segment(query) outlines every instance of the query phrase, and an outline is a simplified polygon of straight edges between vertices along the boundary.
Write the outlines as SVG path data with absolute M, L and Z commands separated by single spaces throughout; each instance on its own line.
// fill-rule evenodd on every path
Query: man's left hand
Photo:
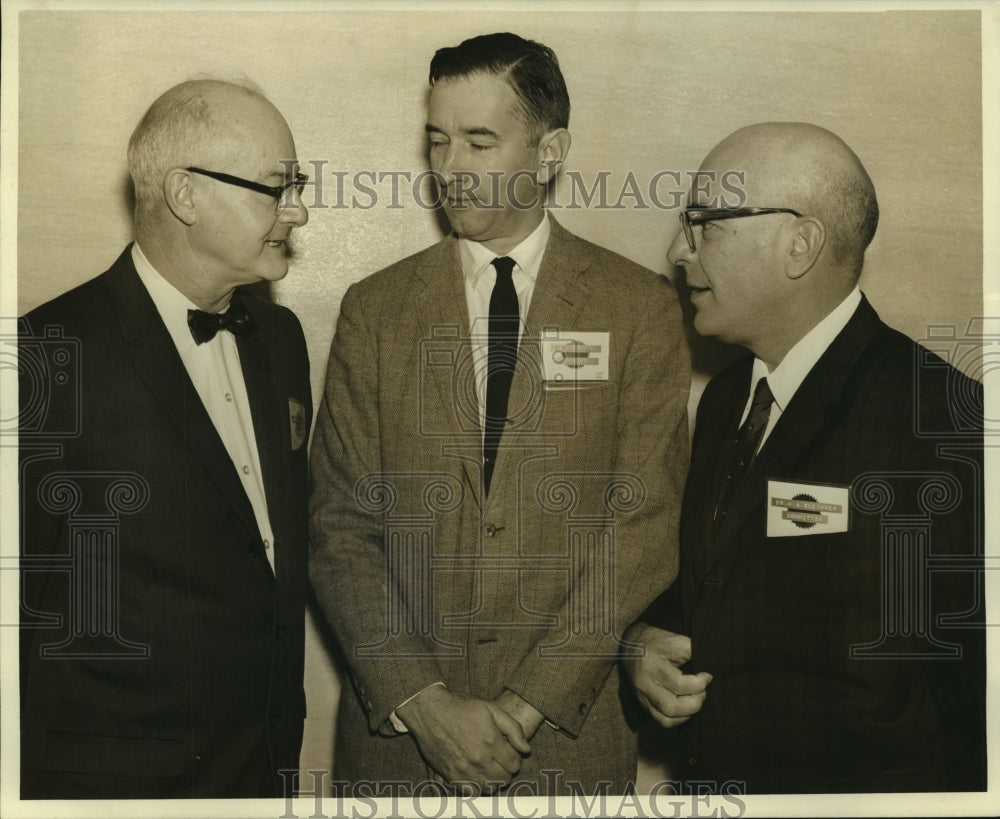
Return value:
M 504 689 L 500 696 L 495 699 L 494 703 L 502 708 L 520 724 L 525 738 L 530 740 L 538 729 L 544 720 L 544 715 L 536 709 L 520 696 L 509 689 Z

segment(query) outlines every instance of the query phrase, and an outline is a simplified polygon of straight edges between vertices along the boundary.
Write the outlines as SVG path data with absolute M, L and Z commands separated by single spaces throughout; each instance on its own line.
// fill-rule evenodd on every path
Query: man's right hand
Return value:
M 396 714 L 413 736 L 425 761 L 449 783 L 470 792 L 476 785 L 485 793 L 492 793 L 495 788 L 509 783 L 521 768 L 521 754 L 529 754 L 531 749 L 518 722 L 496 704 L 450 691 L 442 686 L 430 686 L 397 710 Z
M 624 658 L 623 665 L 636 691 L 639 702 L 662 727 L 669 728 L 683 723 L 700 710 L 706 696 L 706 689 L 713 676 L 705 671 L 694 675 L 683 673 L 680 669 L 691 657 L 690 637 L 661 629 L 639 622 L 630 627 L 625 636 L 625 642 L 641 644 L 644 648 L 643 656 Z

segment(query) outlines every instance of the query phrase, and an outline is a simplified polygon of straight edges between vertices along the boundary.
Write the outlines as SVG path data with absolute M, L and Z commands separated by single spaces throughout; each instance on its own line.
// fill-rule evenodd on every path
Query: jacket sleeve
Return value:
M 615 476 L 605 488 L 605 503 L 614 520 L 613 556 L 609 566 L 596 570 L 585 560 L 579 572 L 569 578 L 568 596 L 555 621 L 560 625 L 544 633 L 504 684 L 517 693 L 568 734 L 577 735 L 621 651 L 620 641 L 625 630 L 677 575 L 679 514 L 688 460 L 687 404 L 690 382 L 690 359 L 682 334 L 681 315 L 675 291 L 665 277 L 647 278 L 650 286 L 631 285 L 630 313 L 613 330 L 620 336 L 628 329 L 615 426 L 605 433 L 614 436 Z M 584 621 L 578 604 L 603 583 L 613 596 L 606 603 L 612 618 L 612 629 L 603 631 Z M 559 641 L 558 658 L 546 655 L 547 647 Z M 601 571 L 611 576 L 595 577 Z
M 371 729 L 392 733 L 389 715 L 397 706 L 428 685 L 445 679 L 433 658 L 433 648 L 418 635 L 390 634 L 387 617 L 391 607 L 403 607 L 403 598 L 387 570 L 384 518 L 379 496 L 381 461 L 378 343 L 373 310 L 367 312 L 362 292 L 356 284 L 345 293 L 329 358 L 324 396 L 318 409 L 310 460 L 310 578 L 317 597 L 343 650 L 354 684 L 367 713 Z

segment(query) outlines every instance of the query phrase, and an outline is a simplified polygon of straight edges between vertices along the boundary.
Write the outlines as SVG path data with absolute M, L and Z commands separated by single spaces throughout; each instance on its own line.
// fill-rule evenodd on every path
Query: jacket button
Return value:
M 687 763 L 690 767 L 695 767 L 697 764 L 697 758 L 692 756 L 688 758 Z
M 578 709 L 580 714 L 586 714 L 588 707 L 586 703 L 580 703 Z
M 497 527 L 492 524 L 488 524 L 485 528 L 485 532 L 488 537 L 494 537 L 497 531 Z
M 275 635 L 276 639 L 281 639 L 286 635 L 287 631 L 286 627 L 280 624 L 275 627 Z
M 248 555 L 253 558 L 256 558 L 260 556 L 260 551 L 257 542 L 250 542 L 247 547 Z

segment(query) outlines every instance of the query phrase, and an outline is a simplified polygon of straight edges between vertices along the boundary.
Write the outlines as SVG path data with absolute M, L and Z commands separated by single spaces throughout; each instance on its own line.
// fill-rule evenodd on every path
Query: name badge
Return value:
M 547 385 L 569 385 L 583 381 L 607 381 L 609 377 L 610 345 L 610 334 L 606 332 L 561 332 L 557 329 L 546 329 L 540 338 L 543 378 Z
M 307 433 L 305 417 L 305 407 L 301 402 L 293 398 L 288 398 L 290 429 L 290 438 L 292 451 L 297 451 L 305 444 Z
M 766 535 L 770 537 L 802 536 L 843 532 L 848 531 L 850 503 L 849 498 L 850 486 L 830 484 L 816 484 L 780 481 L 769 479 L 767 483 L 767 502 Z

